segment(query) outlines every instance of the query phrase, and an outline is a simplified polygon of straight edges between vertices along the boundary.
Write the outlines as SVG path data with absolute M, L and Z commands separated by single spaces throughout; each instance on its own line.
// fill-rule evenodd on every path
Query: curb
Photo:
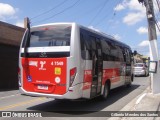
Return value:
M 136 97 L 130 102 L 121 109 L 120 111 L 135 111 L 136 109 L 136 107 L 146 95 L 148 92 L 149 90 L 150 92 L 150 87 L 147 87 L 141 94 Z M 111 117 L 107 120 L 126 120 L 129 118 L 125 117 Z

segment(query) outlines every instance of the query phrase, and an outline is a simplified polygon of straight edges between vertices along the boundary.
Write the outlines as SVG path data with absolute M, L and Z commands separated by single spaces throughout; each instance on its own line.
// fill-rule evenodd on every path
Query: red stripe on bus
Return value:
M 84 70 L 84 77 L 83 86 L 82 90 L 86 90 L 91 88 L 92 76 L 92 70 Z
M 103 69 L 102 86 L 103 85 L 104 85 L 106 81 L 106 80 L 110 80 L 111 82 L 112 83 L 120 81 L 120 73 L 119 68 L 112 68 L 110 69 Z M 83 90 L 86 90 L 91 88 L 92 78 L 92 70 L 84 70 L 84 77 Z
M 119 68 L 113 68 L 109 69 L 103 69 L 103 80 L 102 84 L 104 85 L 106 81 L 106 80 L 110 80 L 112 82 L 110 83 L 118 82 L 120 79 L 120 73 Z

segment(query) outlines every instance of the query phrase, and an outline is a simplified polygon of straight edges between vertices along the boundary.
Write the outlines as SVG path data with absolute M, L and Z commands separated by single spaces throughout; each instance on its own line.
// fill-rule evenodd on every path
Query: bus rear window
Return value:
M 26 39 L 26 40 L 30 40 L 28 46 L 26 47 L 41 47 L 58 46 L 70 46 L 71 29 L 71 26 L 67 25 L 55 25 L 53 26 L 49 26 L 34 28 L 31 29 L 30 39 Z

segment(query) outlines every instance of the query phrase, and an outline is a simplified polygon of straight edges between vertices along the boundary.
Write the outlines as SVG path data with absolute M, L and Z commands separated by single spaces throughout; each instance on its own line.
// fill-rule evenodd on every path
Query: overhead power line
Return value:
M 84 17 L 89 15 L 93 13 L 94 13 L 95 10 L 103 5 L 105 3 L 101 3 L 99 4 L 95 4 L 97 5 L 92 8 L 90 6 L 86 8 L 88 9 L 85 9 L 85 12 L 81 12 L 80 14 L 77 14 L 75 19 L 74 20 L 75 22 L 78 18 L 78 20 L 83 19 L 84 19 Z M 83 14 L 83 18 L 82 16 Z M 84 2 L 83 1 L 83 3 L 84 3 Z
M 69 0 L 63 0 L 62 2 L 50 9 L 35 16 L 30 19 L 32 20 L 41 16 L 50 12 L 59 7 L 68 1 Z
M 113 11 L 114 8 L 115 7 L 115 5 L 117 5 L 120 4 L 120 3 L 122 0 L 119 0 L 117 3 L 115 2 L 116 4 L 113 4 L 113 6 L 111 7 L 110 12 L 108 8 L 108 11 L 105 13 L 106 15 L 99 20 L 100 21 L 95 24 L 95 26 L 97 26 L 103 23 L 104 20 L 106 20 L 107 18 L 111 17 L 112 20 L 116 16 L 116 11 Z M 113 11 L 113 12 L 112 11 Z
M 94 17 L 89 24 L 90 26 L 92 23 L 96 18 L 102 11 L 108 2 L 110 0 L 106 0 L 102 7 L 101 8 Z
M 80 0 L 77 0 L 75 3 L 68 7 L 57 13 L 53 15 L 52 16 L 39 21 L 34 22 L 31 24 L 33 24 L 44 21 L 48 20 L 55 17 L 56 16 L 63 13 L 64 12 L 70 9 L 80 2 Z
M 160 11 L 160 2 L 157 0 L 156 0 L 158 8 L 159 8 L 159 13 Z
M 157 19 L 155 19 L 156 25 L 160 33 L 160 27 L 158 22 Z

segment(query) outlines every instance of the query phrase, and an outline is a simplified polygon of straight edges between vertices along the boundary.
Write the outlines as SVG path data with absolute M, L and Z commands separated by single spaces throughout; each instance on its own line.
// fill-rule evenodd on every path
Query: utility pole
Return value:
M 150 56 L 150 61 L 156 61 L 157 63 L 157 72 L 155 73 L 150 73 L 151 77 L 150 75 L 151 79 L 151 86 L 152 92 L 153 94 L 160 93 L 160 75 L 159 60 L 158 48 L 157 43 L 156 27 L 155 23 L 156 25 L 156 22 L 154 12 L 153 0 L 137 0 L 141 3 L 145 5 L 146 9 L 146 14 L 148 22 L 148 34 L 149 40 Z M 150 67 L 152 67 L 151 65 Z
M 28 28 L 28 24 L 30 24 L 30 21 L 28 17 L 27 17 L 25 18 L 24 19 L 24 27 L 25 29 Z

